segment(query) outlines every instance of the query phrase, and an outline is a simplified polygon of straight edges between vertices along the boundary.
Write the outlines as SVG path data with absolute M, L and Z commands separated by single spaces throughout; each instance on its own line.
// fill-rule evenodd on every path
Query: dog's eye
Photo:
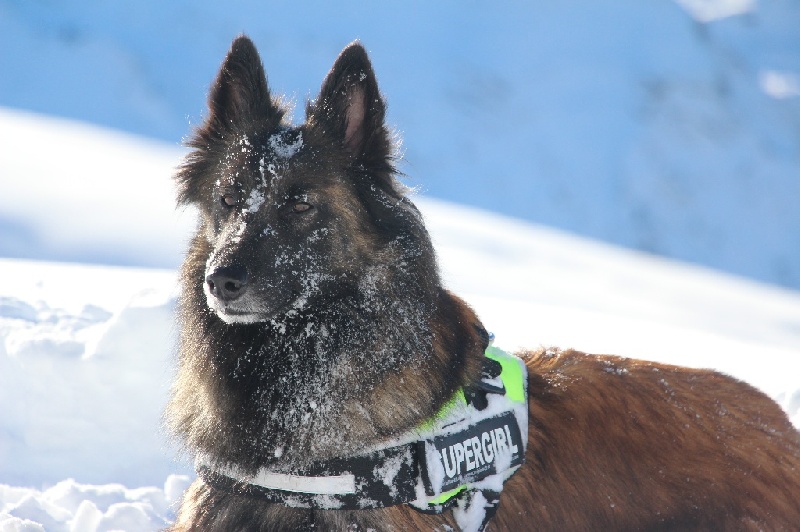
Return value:
M 225 194 L 220 197 L 220 201 L 223 207 L 235 207 L 238 203 L 238 199 L 235 195 L 229 194 Z
M 294 213 L 304 213 L 312 209 L 313 207 L 309 203 L 303 202 L 298 202 L 293 205 L 292 209 Z

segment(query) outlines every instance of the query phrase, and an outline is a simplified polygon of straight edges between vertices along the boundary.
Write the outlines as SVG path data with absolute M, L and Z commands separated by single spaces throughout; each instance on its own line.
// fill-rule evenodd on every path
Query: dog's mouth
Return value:
M 268 321 L 273 313 L 268 309 L 264 309 L 252 304 L 249 297 L 242 297 L 231 301 L 218 297 L 206 287 L 205 293 L 207 306 L 212 311 L 224 322 L 228 324 L 249 324 Z
M 231 308 L 227 306 L 212 306 L 212 310 L 226 323 L 231 324 L 249 324 L 267 321 L 268 319 L 263 313 L 246 310 L 240 310 Z
M 226 324 L 251 324 L 267 322 L 271 321 L 297 307 L 297 305 L 294 301 L 272 308 L 248 304 L 253 302 L 245 298 L 230 302 L 222 301 L 212 294 L 206 293 L 207 306 Z

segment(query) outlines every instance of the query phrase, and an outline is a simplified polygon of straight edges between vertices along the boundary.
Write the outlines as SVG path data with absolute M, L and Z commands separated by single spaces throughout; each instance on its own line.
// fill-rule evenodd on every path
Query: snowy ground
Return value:
M 161 415 L 172 373 L 175 336 L 172 314 L 177 290 L 175 271 L 0 259 L 0 530 L 155 530 L 173 518 L 174 504 L 192 476 L 191 467 L 161 429 Z M 721 370 L 752 383 L 777 399 L 800 426 L 800 294 L 601 244 L 502 216 L 420 197 L 419 201 L 441 256 L 441 266 L 448 285 L 471 302 L 502 347 L 557 345 Z M 175 216 L 169 177 L 181 154 L 180 150 L 79 124 L 2 111 L 0 123 L 15 126 L 0 130 L 6 150 L 0 160 L 3 183 L 2 211 L 10 218 L 35 223 L 38 232 L 88 260 L 106 253 L 179 257 L 192 223 L 191 212 Z M 41 157 L 41 145 L 50 146 L 52 157 Z

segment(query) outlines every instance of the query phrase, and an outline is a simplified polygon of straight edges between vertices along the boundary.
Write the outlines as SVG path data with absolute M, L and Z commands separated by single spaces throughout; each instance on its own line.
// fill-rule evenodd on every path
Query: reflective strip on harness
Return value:
M 325 495 L 344 494 L 352 494 L 356 493 L 355 475 L 350 474 L 323 476 L 302 476 L 261 471 L 258 475 L 250 479 L 249 483 L 265 488 L 293 492 Z

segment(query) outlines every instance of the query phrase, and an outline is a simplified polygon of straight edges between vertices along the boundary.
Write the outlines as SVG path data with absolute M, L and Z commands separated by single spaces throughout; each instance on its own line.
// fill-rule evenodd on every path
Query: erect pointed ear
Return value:
M 265 121 L 279 123 L 284 112 L 272 102 L 265 73 L 258 53 L 252 41 L 248 37 L 241 35 L 234 40 L 216 78 L 211 87 L 208 100 L 209 110 L 208 125 L 219 132 L 235 130 Z
M 360 43 L 354 42 L 346 47 L 338 57 L 323 83 L 319 97 L 307 110 L 308 120 L 324 124 L 325 128 L 333 132 L 349 152 L 357 157 L 368 155 L 385 159 L 389 155 L 390 147 L 389 136 L 384 124 L 386 107 L 378 89 L 377 81 L 365 49 Z

